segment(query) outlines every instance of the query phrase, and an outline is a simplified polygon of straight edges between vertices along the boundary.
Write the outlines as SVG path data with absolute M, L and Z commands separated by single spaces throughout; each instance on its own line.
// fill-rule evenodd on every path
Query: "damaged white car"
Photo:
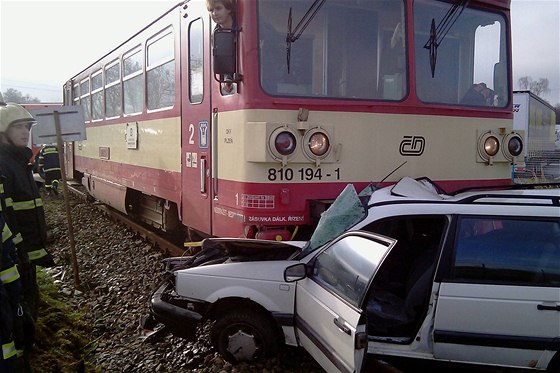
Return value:
M 484 365 L 525 368 L 558 372 L 560 366 L 560 189 L 521 189 L 473 191 L 449 195 L 426 179 L 405 178 L 395 185 L 377 190 L 371 186 L 359 194 L 349 185 L 323 216 L 310 242 L 277 242 L 235 239 L 206 239 L 197 255 L 166 260 L 170 278 L 152 294 L 151 303 L 152 317 L 177 335 L 191 340 L 195 338 L 197 325 L 206 320 L 215 320 L 210 335 L 214 347 L 229 361 L 252 361 L 275 355 L 284 344 L 303 347 L 328 371 L 361 371 L 367 353 L 389 358 L 410 358 Z

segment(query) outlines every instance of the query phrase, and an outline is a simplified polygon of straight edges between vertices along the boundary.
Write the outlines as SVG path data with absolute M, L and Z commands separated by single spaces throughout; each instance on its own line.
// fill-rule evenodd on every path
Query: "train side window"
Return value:
M 120 71 L 120 61 L 116 60 L 105 67 L 105 109 L 107 118 L 112 118 L 120 116 L 121 112 L 121 94 Z
M 146 52 L 147 106 L 148 110 L 152 110 L 173 107 L 175 103 L 175 79 L 174 36 L 173 29 L 169 28 L 148 41 Z
M 189 98 L 191 103 L 198 103 L 202 102 L 204 90 L 204 83 L 203 79 L 204 75 L 204 62 L 203 39 L 203 22 L 201 18 L 192 21 L 189 27 Z
M 78 83 L 74 83 L 72 89 L 73 106 L 74 105 L 79 105 L 80 103 L 79 85 Z
M 92 110 L 92 120 L 94 121 L 103 119 L 104 114 L 103 111 L 103 87 L 102 70 L 98 70 L 92 74 L 91 79 L 91 86 L 92 94 L 91 92 Z
M 80 82 L 80 103 L 82 106 L 84 114 L 84 118 L 87 123 L 91 120 L 91 103 L 89 77 L 87 77 Z
M 141 113 L 143 109 L 144 95 L 143 72 L 143 59 L 142 50 L 138 47 L 125 55 L 123 59 L 123 87 L 124 109 L 125 114 L 129 115 Z

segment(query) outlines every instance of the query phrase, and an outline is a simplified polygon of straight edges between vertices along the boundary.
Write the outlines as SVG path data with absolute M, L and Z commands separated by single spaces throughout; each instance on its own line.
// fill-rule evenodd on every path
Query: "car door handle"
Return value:
M 339 317 L 338 317 L 334 319 L 334 324 L 342 331 L 346 334 L 349 335 L 351 335 L 351 331 L 349 327 L 345 325 L 345 324 L 344 320 Z
M 537 304 L 537 309 L 540 310 L 545 310 L 560 311 L 560 305 L 558 305 L 554 306 L 554 305 L 551 306 L 540 304 L 538 306 Z

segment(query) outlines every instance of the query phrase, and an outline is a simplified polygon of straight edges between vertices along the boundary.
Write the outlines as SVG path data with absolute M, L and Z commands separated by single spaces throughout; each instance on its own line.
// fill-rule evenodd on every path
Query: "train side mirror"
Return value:
M 236 46 L 235 48 L 236 40 L 236 30 L 232 29 L 215 29 L 213 37 L 213 66 L 215 75 L 220 75 L 220 78 L 225 75 L 233 76 L 236 72 Z

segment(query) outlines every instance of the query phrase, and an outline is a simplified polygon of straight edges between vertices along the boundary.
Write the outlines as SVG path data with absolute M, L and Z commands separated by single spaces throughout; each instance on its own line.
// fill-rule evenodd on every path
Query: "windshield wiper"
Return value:
M 437 60 L 437 49 L 468 4 L 471 0 L 460 0 L 449 9 L 446 14 L 436 27 L 435 23 L 435 19 L 432 19 L 430 31 L 430 36 L 424 47 L 429 50 L 431 72 L 434 79 Z
M 326 0 L 315 0 L 311 6 L 299 22 L 294 30 L 292 30 L 292 6 L 290 9 L 288 19 L 288 30 L 286 38 L 287 47 L 287 69 L 289 74 L 290 70 L 290 66 L 291 48 L 292 43 L 298 40 L 304 31 L 315 16 Z

